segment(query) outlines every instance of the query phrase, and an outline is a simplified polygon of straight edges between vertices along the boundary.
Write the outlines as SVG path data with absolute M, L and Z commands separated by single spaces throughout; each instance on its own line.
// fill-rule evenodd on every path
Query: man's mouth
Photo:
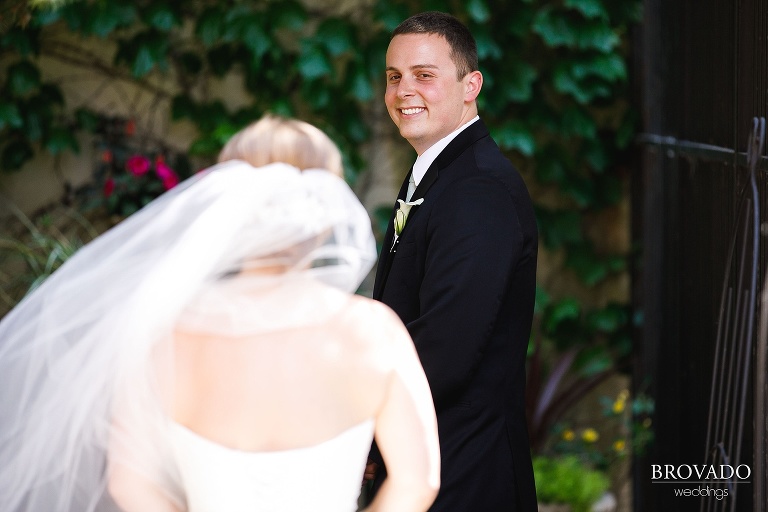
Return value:
M 400 111 L 403 115 L 413 115 L 417 114 L 426 110 L 424 107 L 411 107 L 407 108 L 401 108 Z

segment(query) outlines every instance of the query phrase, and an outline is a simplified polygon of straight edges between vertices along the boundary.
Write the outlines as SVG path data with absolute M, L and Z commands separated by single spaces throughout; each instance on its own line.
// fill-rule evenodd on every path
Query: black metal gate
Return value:
M 768 0 L 646 0 L 644 21 L 635 44 L 636 89 L 643 116 L 637 168 L 633 182 L 633 236 L 640 250 L 634 272 L 633 300 L 637 313 L 635 387 L 649 393 L 657 400 L 653 427 L 656 439 L 648 453 L 634 460 L 634 510 L 639 511 L 766 511 L 766 438 L 765 434 L 766 374 L 765 346 L 768 329 L 760 314 L 768 245 L 763 231 L 768 209 L 768 163 L 763 155 L 768 98 Z M 730 475 L 728 468 L 740 468 L 739 474 Z

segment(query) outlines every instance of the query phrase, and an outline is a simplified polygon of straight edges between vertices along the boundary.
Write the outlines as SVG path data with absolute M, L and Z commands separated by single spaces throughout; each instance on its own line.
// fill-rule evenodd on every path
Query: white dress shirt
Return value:
M 455 137 L 465 129 L 479 119 L 479 115 L 475 117 L 428 148 L 425 152 L 418 156 L 413 166 L 413 170 L 412 174 L 414 179 L 415 185 L 418 186 L 429 168 L 436 158 Z

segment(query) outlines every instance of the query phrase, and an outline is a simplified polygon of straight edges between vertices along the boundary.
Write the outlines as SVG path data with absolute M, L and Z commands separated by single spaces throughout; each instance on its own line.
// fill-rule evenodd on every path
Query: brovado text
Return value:
M 743 480 L 750 478 L 751 474 L 751 468 L 745 464 L 734 466 L 726 464 L 724 465 L 696 465 L 682 464 L 677 466 L 670 464 L 660 465 L 656 464 L 652 464 L 652 480 L 677 480 L 684 481 L 694 479 L 701 481 L 704 480 L 728 480 L 732 479 Z

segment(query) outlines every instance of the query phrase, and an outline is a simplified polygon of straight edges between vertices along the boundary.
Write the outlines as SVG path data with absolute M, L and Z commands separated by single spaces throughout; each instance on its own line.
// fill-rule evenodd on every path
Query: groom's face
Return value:
M 385 101 L 389 114 L 403 137 L 409 141 L 419 154 L 472 118 L 475 114 L 469 115 L 476 95 L 468 94 L 468 76 L 458 80 L 456 66 L 451 56 L 451 47 L 443 36 L 432 34 L 400 34 L 391 40 L 386 56 L 386 85 Z

